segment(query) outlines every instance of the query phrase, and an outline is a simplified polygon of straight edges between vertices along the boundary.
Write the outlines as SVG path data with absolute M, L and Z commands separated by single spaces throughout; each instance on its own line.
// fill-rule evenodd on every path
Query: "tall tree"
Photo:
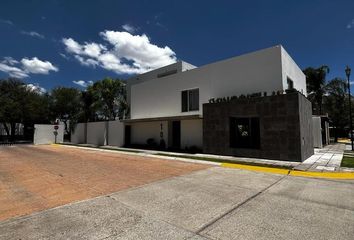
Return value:
M 5 80 L 0 80 L 0 122 L 4 128 L 8 136 L 11 136 L 11 140 L 15 139 L 16 124 L 20 123 L 24 124 L 24 134 L 31 138 L 31 133 L 27 134 L 29 130 L 33 131 L 33 127 L 34 123 L 48 123 L 49 119 L 48 96 L 41 93 L 29 87 L 23 82 L 17 79 L 10 78 Z
M 51 112 L 54 118 L 56 118 L 63 122 L 65 126 L 65 133 L 68 134 L 73 130 L 79 118 L 80 113 L 81 95 L 80 91 L 75 88 L 57 87 L 52 90 L 51 95 Z
M 347 84 L 345 80 L 339 78 L 335 78 L 328 83 L 325 88 L 326 93 L 324 96 L 323 103 L 324 107 L 323 109 L 328 115 L 331 121 L 335 131 L 335 140 L 337 141 L 338 137 L 341 132 L 343 133 L 345 128 L 348 124 L 348 118 L 346 113 L 347 109 L 347 93 L 346 95 Z
M 322 115 L 322 109 L 323 97 L 325 93 L 326 80 L 326 76 L 329 71 L 329 67 L 324 65 L 318 68 L 314 68 L 310 67 L 303 70 L 304 74 L 306 75 L 306 79 L 308 98 L 312 103 L 313 111 L 314 114 Z
M 103 80 L 95 82 L 93 85 L 88 87 L 88 91 L 92 91 L 93 95 L 95 99 L 97 109 L 99 109 L 99 115 L 102 115 L 105 120 L 114 120 L 118 118 L 123 118 L 126 113 L 128 108 L 126 98 L 126 84 L 122 80 L 107 78 L 103 79 Z

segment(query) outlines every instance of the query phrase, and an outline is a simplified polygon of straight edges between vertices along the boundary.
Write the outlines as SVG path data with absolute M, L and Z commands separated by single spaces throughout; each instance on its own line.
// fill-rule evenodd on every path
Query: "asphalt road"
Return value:
M 183 175 L 167 178 L 102 196 L 31 214 L 23 217 L 13 218 L 0 222 L 0 239 L 135 239 L 268 239 L 336 239 L 354 239 L 354 181 L 340 181 L 284 176 L 217 167 L 212 167 Z

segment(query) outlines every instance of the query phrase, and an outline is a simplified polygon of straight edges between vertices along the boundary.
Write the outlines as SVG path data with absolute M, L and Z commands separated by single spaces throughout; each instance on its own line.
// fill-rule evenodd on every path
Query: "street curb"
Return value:
M 197 160 L 178 157 L 174 157 L 142 153 L 127 152 L 116 150 L 105 149 L 99 148 L 87 147 L 71 145 L 59 144 L 50 144 L 55 147 L 62 146 L 96 151 L 107 152 L 112 152 L 124 154 L 137 156 L 158 158 L 168 160 L 172 160 L 185 162 L 192 163 L 212 165 L 221 167 L 238 169 L 252 171 L 292 176 L 313 178 L 332 179 L 354 180 L 354 172 L 309 172 L 305 171 L 295 170 L 273 167 L 256 166 L 252 165 L 232 163 L 225 163 L 227 162 L 219 163 L 202 160 Z
M 332 179 L 354 180 L 354 172 L 351 173 L 347 172 L 311 172 L 295 170 L 288 170 L 284 169 L 274 168 L 255 166 L 236 164 L 228 163 L 224 163 L 220 165 L 223 167 L 240 169 L 259 172 L 285 175 L 301 177 L 317 178 Z

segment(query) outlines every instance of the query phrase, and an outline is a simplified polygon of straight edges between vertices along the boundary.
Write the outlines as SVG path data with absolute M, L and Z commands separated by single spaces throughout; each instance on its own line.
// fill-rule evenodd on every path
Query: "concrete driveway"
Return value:
M 204 167 L 200 170 L 195 169 L 189 173 L 165 178 L 98 197 L 30 214 L 26 216 L 8 219 L 0 223 L 0 239 L 243 239 L 354 239 L 354 181 L 338 181 L 284 176 L 217 167 Z M 191 163 L 191 168 L 200 166 Z

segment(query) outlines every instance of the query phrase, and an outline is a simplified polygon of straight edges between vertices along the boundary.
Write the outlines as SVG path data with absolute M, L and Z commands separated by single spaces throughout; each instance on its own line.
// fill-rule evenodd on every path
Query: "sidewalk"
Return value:
M 321 149 L 315 149 L 315 154 L 309 158 L 307 159 L 301 164 L 294 168 L 296 170 L 316 172 L 336 172 L 341 171 L 341 167 L 340 167 L 343 156 L 343 154 L 346 148 L 345 144 L 336 143 L 338 144 L 334 144 L 328 145 Z
M 182 160 L 194 162 L 208 161 L 222 163 L 226 163 L 247 164 L 251 165 L 291 169 L 300 171 L 317 172 L 354 172 L 354 169 L 344 169 L 340 167 L 346 145 L 344 144 L 339 143 L 328 145 L 321 149 L 315 149 L 314 155 L 302 162 L 295 162 L 274 160 L 253 158 L 249 158 L 228 156 L 205 154 L 194 154 L 171 152 L 154 150 L 150 150 L 130 148 L 125 148 L 113 146 L 96 146 L 88 144 L 72 144 L 75 146 L 88 147 L 100 149 L 122 151 L 122 153 L 133 154 L 144 156 L 178 160 Z

